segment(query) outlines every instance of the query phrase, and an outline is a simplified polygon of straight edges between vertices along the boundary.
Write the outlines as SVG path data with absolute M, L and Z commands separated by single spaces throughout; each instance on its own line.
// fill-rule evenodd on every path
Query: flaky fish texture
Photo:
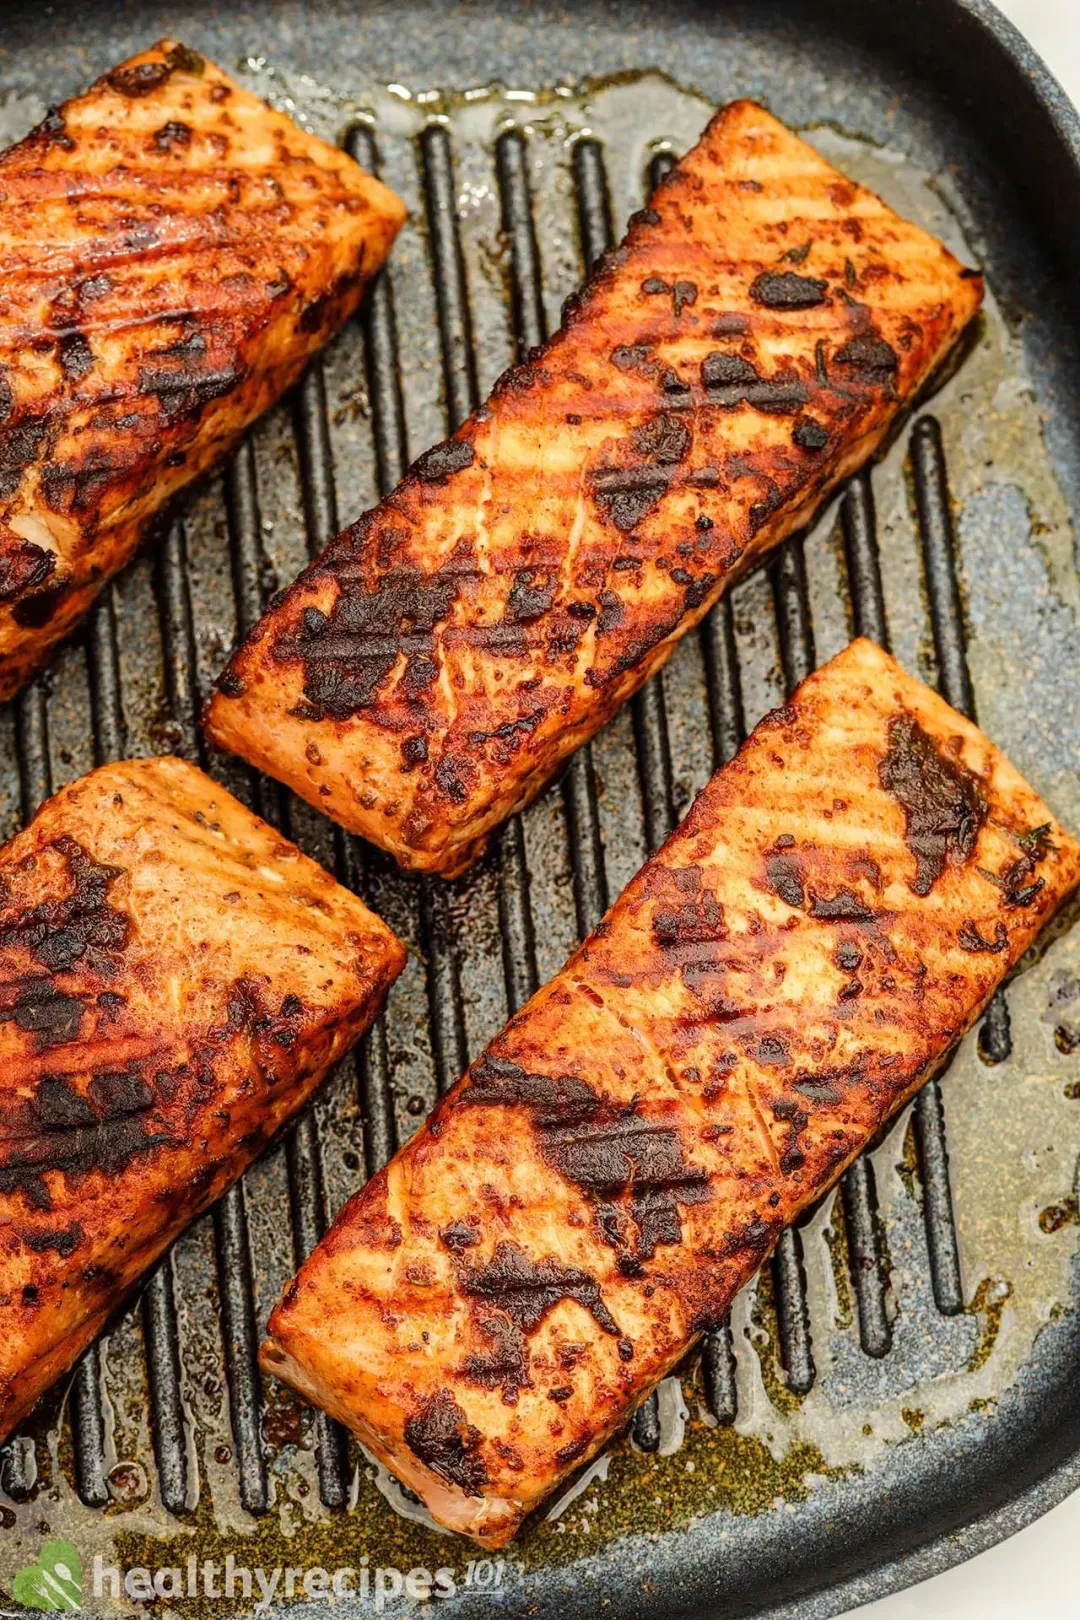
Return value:
M 713 777 L 678 830 L 637 876 L 568 965 L 515 1016 L 402 1151 L 346 1207 L 275 1309 L 261 1363 L 356 1431 L 444 1524 L 497 1548 L 564 1477 L 594 1454 L 705 1330 L 719 1322 L 787 1224 L 821 1195 L 896 1109 L 935 1071 L 1080 877 L 1080 847 L 981 732 L 869 642 L 857 640 L 762 721 L 736 758 Z
M 107 765 L 59 792 L 0 853 L 0 1438 L 12 1430 L 43 1391 L 68 1369 L 170 1242 L 235 1180 L 371 1023 L 405 958 L 398 940 L 358 899 L 199 770 L 175 758 Z
M 491 829 L 534 796 L 562 762 L 639 687 L 738 574 L 808 518 L 826 494 L 869 457 L 979 307 L 982 283 L 939 243 L 851 181 L 759 107 L 742 101 L 719 113 L 566 312 L 556 339 L 501 379 L 489 401 L 446 443 L 424 454 L 389 498 L 341 534 L 270 610 L 225 670 L 209 709 L 208 733 L 411 867 L 453 874 L 474 859 Z
M 386 257 L 405 212 L 401 201 L 342 152 L 302 130 L 185 46 L 167 40 L 116 68 L 49 115 L 27 138 L 0 156 L 0 698 L 11 697 L 86 612 L 103 583 L 127 560 L 162 504 L 226 452 L 250 422 L 294 382 L 308 357 L 353 313 L 366 282 Z

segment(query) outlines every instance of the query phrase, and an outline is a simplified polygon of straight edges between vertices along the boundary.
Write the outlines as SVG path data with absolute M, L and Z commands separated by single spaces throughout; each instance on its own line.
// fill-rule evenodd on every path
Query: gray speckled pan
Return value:
M 1080 1235 L 1074 1182 L 1080 1137 L 1080 930 L 1062 927 L 1006 989 L 950 1067 L 802 1226 L 719 1332 L 601 1462 L 494 1566 L 443 1533 L 340 1433 L 255 1372 L 254 1344 L 281 1285 L 350 1191 L 383 1159 L 539 980 L 548 977 L 759 714 L 857 630 L 889 641 L 902 661 L 970 710 L 1074 829 L 1080 827 L 1080 587 L 1073 531 L 1079 495 L 1080 123 L 1043 68 L 985 0 L 770 0 L 770 4 L 428 4 L 120 3 L 10 8 L 0 58 L 0 135 L 10 140 L 104 68 L 166 32 L 209 54 L 318 132 L 342 139 L 406 197 L 413 214 L 366 312 L 108 594 L 87 632 L 0 721 L 0 817 L 8 830 L 51 788 L 108 756 L 199 750 L 193 715 L 230 645 L 274 587 L 466 413 L 507 362 L 556 323 L 560 304 L 672 154 L 690 145 L 715 103 L 750 95 L 807 132 L 828 156 L 987 268 L 988 308 L 961 362 L 872 472 L 683 644 L 669 666 L 465 878 L 448 887 L 409 879 L 231 760 L 213 767 L 367 897 L 412 947 L 411 963 L 358 1063 L 343 1065 L 310 1118 L 197 1228 L 31 1426 L 0 1453 L 0 1592 L 52 1535 L 78 1546 L 92 1610 L 92 1564 L 185 1568 L 190 1556 L 243 1565 L 452 1569 L 456 1591 L 435 1606 L 446 1613 L 696 1615 L 829 1616 L 969 1555 L 1030 1520 L 1080 1482 Z M 165 1612 L 233 1616 L 253 1607 L 234 1599 L 170 1598 Z M 356 1594 L 331 1610 L 357 1616 L 373 1606 Z

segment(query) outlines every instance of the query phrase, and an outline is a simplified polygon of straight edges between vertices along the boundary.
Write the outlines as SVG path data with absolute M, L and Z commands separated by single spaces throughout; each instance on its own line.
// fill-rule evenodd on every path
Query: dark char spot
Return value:
M 473 1496 L 479 1495 L 488 1478 L 483 1463 L 477 1452 L 481 1439 L 479 1432 L 466 1422 L 465 1416 L 448 1389 L 442 1389 L 406 1421 L 403 1437 L 416 1457 L 440 1478 Z
M 173 69 L 166 61 L 156 61 L 131 64 L 116 68 L 107 75 L 107 81 L 113 90 L 130 99 L 141 98 L 153 92 L 168 79 Z
M 170 1141 L 167 1134 L 150 1131 L 148 1116 L 154 1100 L 152 1090 L 133 1067 L 125 1071 L 93 1075 L 85 1097 L 64 1077 L 44 1075 L 18 1122 L 17 1134 L 0 1144 L 0 1194 L 21 1190 L 32 1207 L 47 1210 L 52 1206 L 44 1177 L 47 1172 L 59 1172 L 78 1180 L 97 1169 L 110 1178 L 119 1175 L 134 1158 Z
M 462 439 L 451 439 L 433 447 L 419 457 L 409 469 L 409 476 L 424 483 L 442 484 L 453 474 L 472 465 L 474 458 L 472 443 Z
M 514 622 L 529 622 L 540 617 L 551 608 L 555 591 L 555 581 L 544 575 L 536 576 L 533 571 L 525 569 L 518 571 L 508 597 L 507 608 L 507 618 Z
M 25 593 L 37 589 L 47 581 L 56 570 L 56 553 L 25 540 L 0 555 L 0 601 L 11 600 Z
M 69 1257 L 83 1240 L 83 1230 L 77 1221 L 65 1228 L 30 1230 L 25 1231 L 22 1236 L 26 1246 L 36 1253 L 54 1251 L 63 1258 Z
M 598 1283 L 586 1271 L 565 1265 L 555 1258 L 535 1261 L 512 1242 L 499 1242 L 490 1261 L 481 1267 L 463 1274 L 461 1292 L 500 1312 L 502 1316 L 485 1315 L 481 1324 L 493 1347 L 491 1355 L 469 1357 L 465 1373 L 490 1388 L 502 1384 L 504 1400 L 511 1402 L 529 1381 L 526 1336 L 532 1333 L 551 1309 L 563 1299 L 572 1299 L 587 1309 L 603 1332 L 618 1337 L 619 1329 L 603 1301 Z
M 802 909 L 805 903 L 805 893 L 800 865 L 796 858 L 783 855 L 773 855 L 768 861 L 766 869 L 767 880 L 770 887 L 784 903 L 796 909 Z
M 556 1258 L 534 1261 L 514 1243 L 503 1241 L 498 1244 L 490 1261 L 465 1275 L 461 1283 L 463 1293 L 496 1305 L 508 1315 L 513 1323 L 527 1334 L 533 1332 L 548 1312 L 563 1299 L 573 1299 L 586 1308 L 603 1331 L 613 1336 L 618 1336 L 618 1327 L 602 1300 L 598 1283 L 586 1271 L 564 1265 Z
M 169 120 L 156 131 L 153 138 L 153 144 L 156 150 L 163 153 L 174 149 L 183 150 L 190 146 L 192 135 L 191 127 L 181 121 Z
M 882 387 L 889 386 L 895 381 L 898 365 L 896 353 L 883 338 L 872 332 L 857 334 L 833 355 L 833 364 L 841 369 L 849 380 L 860 385 Z
M 439 1232 L 439 1236 L 444 1245 L 455 1253 L 459 1253 L 465 1249 L 474 1245 L 479 1241 L 477 1230 L 468 1221 L 460 1220 L 449 1224 Z
M 93 353 L 87 340 L 81 332 L 68 332 L 60 341 L 57 352 L 60 365 L 66 376 L 72 380 L 78 380 L 85 376 L 93 367 L 94 363 Z
M 809 452 L 817 452 L 825 448 L 829 441 L 829 432 L 822 424 L 811 418 L 806 418 L 796 425 L 792 435 L 793 441 L 799 448 Z
M 27 141 L 46 148 L 54 145 L 65 151 L 73 151 L 76 144 L 67 132 L 64 116 L 60 108 L 51 107 L 45 117 L 29 134 Z
M 66 971 L 85 958 L 95 970 L 112 976 L 116 966 L 107 954 L 122 950 L 129 938 L 129 921 L 125 914 L 110 907 L 107 894 L 113 881 L 124 874 L 122 868 L 98 863 L 73 839 L 63 834 L 51 844 L 64 856 L 72 882 L 72 894 L 62 899 L 47 900 L 12 917 L 0 912 L 0 949 L 25 949 L 49 972 Z
M 750 297 L 757 303 L 769 308 L 785 310 L 800 310 L 816 306 L 825 301 L 827 285 L 824 281 L 801 275 L 791 271 L 779 272 L 764 272 L 756 277 L 750 288 Z
M 1008 947 L 1008 932 L 1003 922 L 998 920 L 995 926 L 994 939 L 988 940 L 981 935 L 973 922 L 969 921 L 962 924 L 958 932 L 958 942 L 962 949 L 970 953 L 983 953 L 998 954 Z
M 597 502 L 621 532 L 631 532 L 658 503 L 669 487 L 673 468 L 687 456 L 693 440 L 690 431 L 680 417 L 670 412 L 659 412 L 634 429 L 631 438 L 633 448 L 644 460 L 637 465 L 600 467 L 592 476 L 593 491 Z
M 832 897 L 820 896 L 812 892 L 809 915 L 819 920 L 832 921 L 850 921 L 864 923 L 876 921 L 877 913 L 848 888 L 840 887 Z
M 916 862 L 916 875 L 910 886 L 915 893 L 924 897 L 949 863 L 965 863 L 973 853 L 987 809 L 972 775 L 959 764 L 944 756 L 913 716 L 903 713 L 890 720 L 887 752 L 877 768 L 881 784 L 900 804 L 905 814 L 905 838 Z
M 0 498 L 6 499 L 17 491 L 26 467 L 34 460 L 45 436 L 47 425 L 45 419 L 39 418 L 8 425 L 0 428 Z

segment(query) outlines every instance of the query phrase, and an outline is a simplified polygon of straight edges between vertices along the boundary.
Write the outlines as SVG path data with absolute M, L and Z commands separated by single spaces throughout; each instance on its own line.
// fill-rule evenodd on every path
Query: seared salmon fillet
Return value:
M 184 45 L 165 41 L 107 73 L 86 92 L 53 111 L 26 139 L 0 155 L 0 671 L 0 698 L 10 697 L 87 611 L 100 587 L 132 554 L 149 521 L 170 497 L 211 465 L 298 376 L 306 360 L 354 311 L 366 281 L 385 258 L 405 214 L 400 200 L 340 151 L 300 129 Z
M 207 732 L 409 866 L 451 875 L 470 864 L 490 830 L 533 797 L 557 769 L 652 674 L 737 575 L 809 518 L 824 497 L 871 454 L 979 307 L 982 283 L 936 241 L 841 174 L 761 108 L 741 101 L 719 113 L 566 312 L 559 335 L 499 381 L 490 399 L 449 441 L 424 454 L 384 502 L 338 536 L 266 615 L 225 669 L 208 710 Z
M 109 764 L 60 791 L 0 853 L 0 1439 L 19 1423 L 40 1394 L 68 1369 L 168 1244 L 234 1181 L 372 1022 L 405 958 L 401 944 L 359 900 L 201 772 L 176 758 Z
M 723 1315 L 790 1221 L 820 1197 L 895 1110 L 934 1072 L 1080 877 L 1080 849 L 1012 766 L 975 727 L 868 641 L 859 640 L 803 683 L 702 791 L 682 825 L 639 873 L 567 966 L 516 1015 L 404 1148 L 344 1209 L 273 1312 L 261 1364 L 348 1425 L 422 1499 L 439 1522 L 498 1548 L 561 1479 L 600 1449 L 643 1397 Z

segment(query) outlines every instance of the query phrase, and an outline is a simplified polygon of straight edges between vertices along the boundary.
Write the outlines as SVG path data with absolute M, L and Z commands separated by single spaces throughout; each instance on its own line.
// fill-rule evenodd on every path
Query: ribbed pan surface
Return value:
M 151 6 L 115 17 L 84 9 L 77 52 L 23 14 L 0 74 L 8 139 L 30 125 L 39 83 L 61 95 L 162 31 L 179 34 L 252 82 L 404 192 L 413 218 L 361 316 L 103 598 L 84 636 L 0 718 L 1 782 L 12 827 L 69 776 L 129 753 L 175 751 L 206 766 L 366 897 L 412 947 L 387 1015 L 277 1152 L 251 1172 L 159 1267 L 136 1303 L 41 1414 L 0 1452 L 0 1589 L 49 1532 L 126 1563 L 174 1563 L 227 1548 L 254 1564 L 457 1565 L 461 1614 L 492 1600 L 463 1581 L 470 1550 L 418 1523 L 414 1504 L 331 1423 L 259 1377 L 255 1350 L 270 1304 L 348 1193 L 376 1170 L 485 1041 L 560 963 L 760 715 L 856 632 L 894 649 L 961 710 L 982 720 L 1075 825 L 1080 787 L 1068 788 L 1080 665 L 1080 598 L 1067 534 L 1075 445 L 1038 425 L 1073 332 L 978 140 L 955 124 L 933 134 L 934 91 L 846 41 L 842 6 L 827 37 L 798 6 L 779 6 L 768 26 L 741 9 L 583 10 L 578 25 L 538 9 L 297 8 L 269 5 L 229 16 Z M 570 292 L 718 100 L 754 93 L 794 122 L 824 123 L 827 154 L 883 185 L 895 167 L 898 206 L 944 207 L 957 246 L 986 258 L 996 300 L 961 369 L 917 414 L 879 468 L 858 476 L 831 512 L 740 587 L 533 808 L 505 825 L 477 870 L 455 883 L 412 878 L 240 764 L 207 758 L 196 715 L 231 640 L 254 624 L 268 594 L 478 404 L 500 368 L 544 340 Z M 913 1576 L 912 1551 L 1068 1461 L 1080 1415 L 1065 1371 L 1076 1347 L 1070 1270 L 1076 1245 L 1073 988 L 1080 1050 L 1080 948 L 1063 937 L 994 1002 L 954 1067 L 844 1179 L 838 1192 L 783 1238 L 767 1273 L 679 1376 L 639 1411 L 610 1468 L 554 1520 L 532 1526 L 502 1575 L 508 1611 L 590 1608 L 601 1594 L 627 1615 L 715 1602 L 728 1612 L 824 1614 Z M 1014 719 L 1049 669 L 1055 724 Z M 646 75 L 570 88 L 583 68 Z M 971 1116 L 987 1106 L 984 1127 L 1003 1140 L 984 1154 Z M 961 1120 L 960 1180 L 950 1176 L 949 1133 Z M 1017 339 L 1019 313 L 1035 305 L 1028 345 Z M 851 132 L 888 142 L 884 156 Z

